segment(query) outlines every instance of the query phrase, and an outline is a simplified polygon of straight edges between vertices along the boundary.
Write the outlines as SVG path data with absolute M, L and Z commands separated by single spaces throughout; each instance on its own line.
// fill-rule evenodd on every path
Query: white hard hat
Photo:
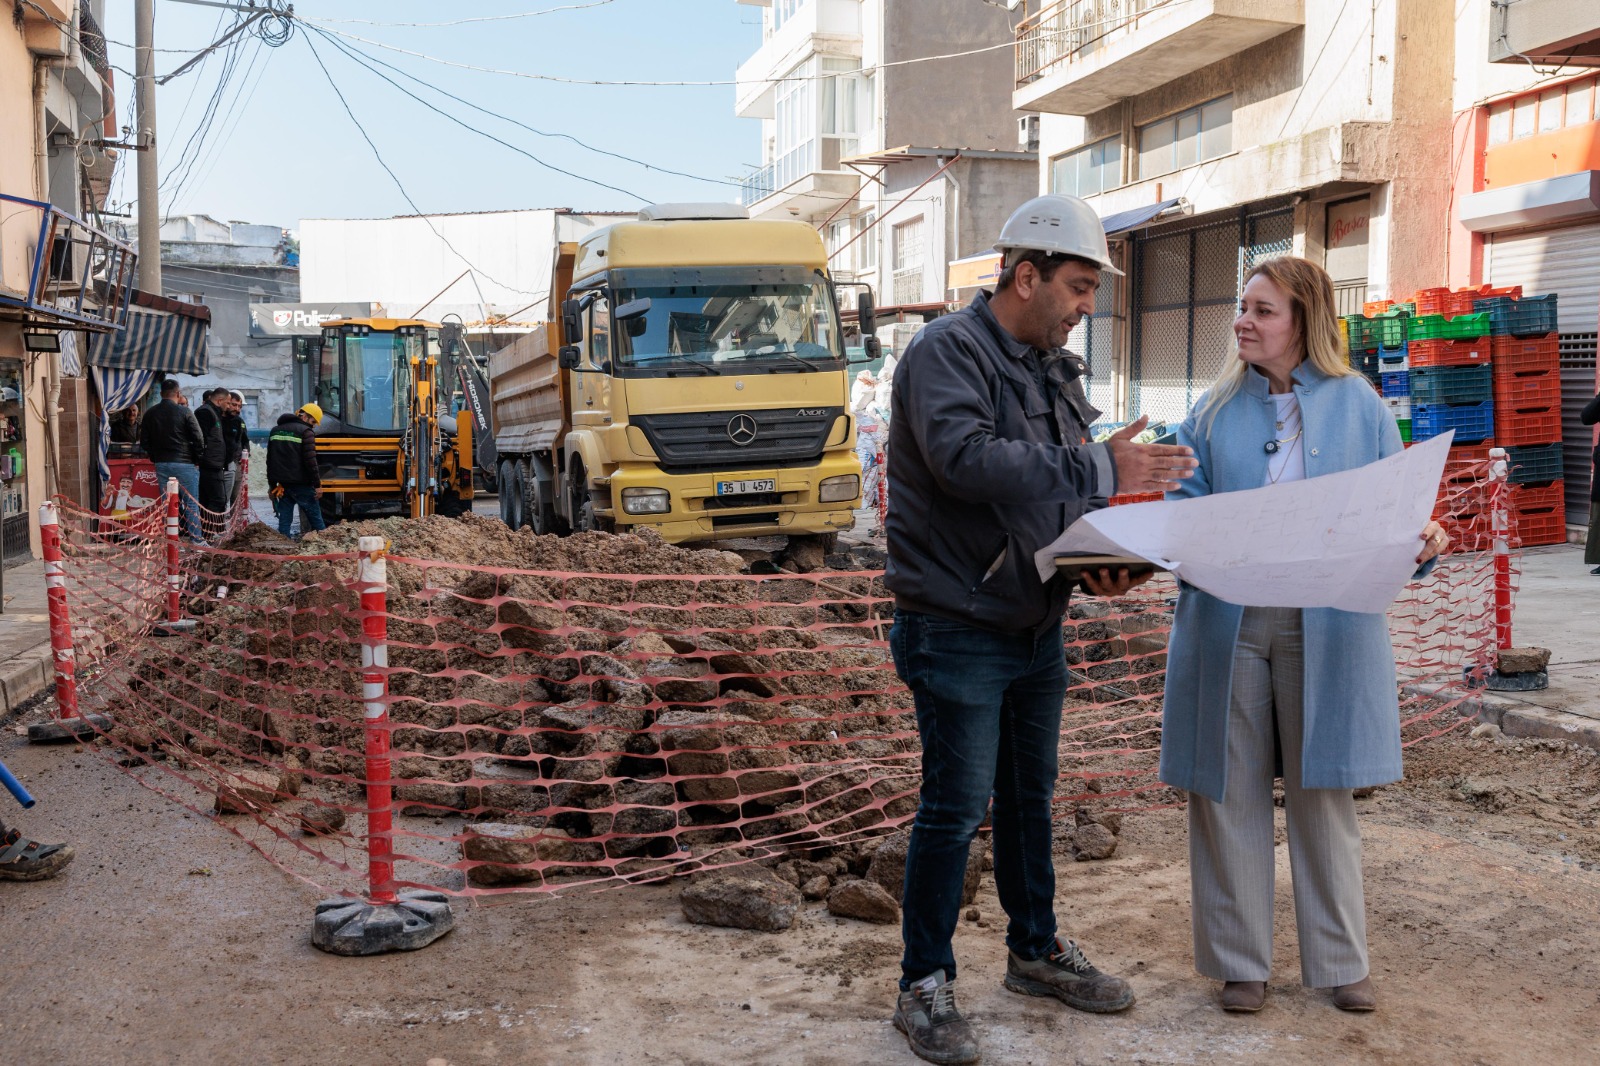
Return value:
M 1005 222 L 995 248 L 1003 253 L 1013 249 L 1037 250 L 1052 254 L 1072 256 L 1094 262 L 1102 269 L 1120 276 L 1124 273 L 1112 264 L 1102 222 L 1093 209 L 1084 200 L 1071 196 L 1052 194 L 1037 197 L 1021 205 Z

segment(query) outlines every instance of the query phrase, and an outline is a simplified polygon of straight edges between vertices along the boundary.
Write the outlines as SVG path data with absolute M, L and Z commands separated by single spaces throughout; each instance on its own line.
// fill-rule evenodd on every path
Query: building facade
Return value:
M 761 166 L 743 181 L 741 199 L 755 217 L 801 219 L 821 229 L 838 279 L 870 285 L 883 314 L 885 346 L 898 349 L 925 319 L 947 311 L 953 295 L 946 281 L 949 263 L 990 249 L 1011 209 L 1034 194 L 1036 163 L 1031 124 L 1020 129 L 1007 92 L 1011 42 L 1017 15 L 1002 7 L 957 0 L 738 0 L 761 12 L 761 44 L 737 71 L 736 114 L 761 121 Z
M 1068 343 L 1091 363 L 1090 397 L 1112 419 L 1180 420 L 1221 369 L 1231 346 L 1231 323 L 1244 272 L 1263 256 L 1293 252 L 1326 264 L 1336 281 L 1342 311 L 1359 313 L 1364 300 L 1444 283 L 1447 270 L 1452 54 L 1447 32 L 1456 16 L 1450 0 L 1377 0 L 1359 5 L 1277 0 L 1024 0 L 1014 54 L 1014 105 L 1040 116 L 1040 189 L 1084 196 L 1106 220 L 1125 279 L 1106 277 L 1099 308 Z
M 38 553 L 37 507 L 58 493 L 80 502 L 91 501 L 92 395 L 84 374 L 84 355 L 95 337 L 121 331 L 128 312 L 136 255 L 108 232 L 98 215 L 109 190 L 117 153 L 108 143 L 118 140 L 112 73 L 100 28 L 104 2 L 39 1 L 16 5 L 0 23 L 0 565 Z

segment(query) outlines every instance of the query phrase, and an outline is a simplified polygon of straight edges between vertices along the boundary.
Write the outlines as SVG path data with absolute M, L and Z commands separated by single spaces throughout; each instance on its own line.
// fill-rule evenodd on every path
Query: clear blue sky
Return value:
M 248 36 L 234 54 L 232 75 L 202 136 L 183 152 L 202 124 L 226 62 L 223 51 L 157 90 L 163 211 L 295 227 L 302 217 L 382 217 L 413 211 L 348 117 L 310 50 L 314 46 L 345 99 L 415 203 L 426 213 L 517 208 L 633 209 L 643 201 L 737 200 L 737 188 L 664 174 L 492 118 L 433 92 L 435 87 L 547 133 L 569 134 L 597 148 L 703 178 L 734 180 L 759 164 L 759 123 L 733 116 L 733 86 L 665 87 L 574 85 L 461 69 L 342 37 L 335 39 L 422 81 L 378 67 L 411 92 L 469 124 L 581 178 L 559 174 L 428 109 L 342 54 L 333 42 L 297 24 L 292 39 L 277 49 Z M 295 12 L 320 28 L 455 62 L 531 74 L 606 81 L 727 81 L 759 42 L 759 9 L 722 0 L 499 0 L 439 4 L 405 0 L 296 0 Z M 156 0 L 156 42 L 158 74 L 170 72 L 229 28 L 234 13 L 168 0 Z M 133 3 L 108 4 L 106 32 L 117 81 L 119 123 L 132 122 Z M 135 195 L 133 153 L 125 153 L 112 195 L 120 211 Z M 333 21 L 343 19 L 396 23 L 435 23 L 548 10 L 534 17 L 423 27 Z M 636 198 L 593 181 L 638 193 Z

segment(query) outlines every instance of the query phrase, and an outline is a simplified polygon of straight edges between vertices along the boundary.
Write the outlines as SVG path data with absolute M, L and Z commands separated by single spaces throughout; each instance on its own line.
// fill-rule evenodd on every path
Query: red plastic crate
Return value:
M 1490 337 L 1483 337 L 1466 340 L 1412 340 L 1408 346 L 1409 367 L 1477 365 L 1489 363 L 1491 358 Z
M 1518 513 L 1516 521 L 1516 535 L 1523 545 L 1544 545 L 1565 543 L 1566 537 L 1564 503 L 1553 506 L 1536 508 L 1524 508 Z
M 1444 554 L 1486 551 L 1492 546 L 1493 534 L 1491 516 L 1485 512 L 1466 512 L 1453 515 L 1436 515 L 1434 520 L 1438 520 L 1451 541 Z
M 1520 299 L 1524 293 L 1521 285 L 1516 285 L 1504 287 L 1494 287 L 1488 284 L 1484 284 L 1474 289 L 1464 291 L 1472 291 L 1477 299 L 1484 299 L 1501 296 L 1508 296 L 1514 299 Z
M 1367 317 L 1375 317 L 1391 309 L 1394 305 L 1395 301 L 1389 300 L 1377 300 L 1363 303 L 1363 315 Z
M 1164 493 L 1160 492 L 1152 492 L 1148 493 L 1130 493 L 1113 495 L 1107 500 L 1110 506 L 1147 502 L 1159 502 L 1165 498 Z
M 1565 485 L 1563 481 L 1552 481 L 1539 484 L 1514 484 L 1510 485 L 1512 505 L 1519 511 L 1538 511 L 1550 508 L 1565 508 Z
M 1558 402 L 1534 408 L 1496 409 L 1495 422 L 1495 440 L 1503 447 L 1545 444 L 1562 440 L 1561 408 Z
M 1473 301 L 1483 296 L 1474 289 L 1454 290 L 1445 287 L 1418 290 L 1413 298 L 1417 316 L 1428 315 L 1443 315 L 1449 317 L 1465 314 L 1473 313 Z
M 1486 478 L 1486 472 L 1483 465 L 1489 461 L 1489 450 L 1497 445 L 1491 440 L 1479 444 L 1463 445 L 1455 445 L 1449 448 L 1443 477 L 1444 481 L 1455 482 L 1475 481 Z
M 1496 410 L 1514 410 L 1561 405 L 1561 383 L 1558 369 L 1512 372 L 1503 372 L 1496 363 L 1493 384 Z
M 1498 374 L 1559 370 L 1559 335 L 1553 333 L 1542 337 L 1493 336 L 1491 343 L 1491 358 Z

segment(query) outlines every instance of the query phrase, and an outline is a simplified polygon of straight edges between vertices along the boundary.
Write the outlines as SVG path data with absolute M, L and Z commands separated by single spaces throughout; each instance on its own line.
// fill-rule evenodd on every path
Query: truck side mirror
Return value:
M 864 337 L 872 337 L 876 331 L 876 314 L 873 296 L 870 290 L 863 290 L 858 295 L 857 319 L 860 329 Z
M 563 340 L 569 345 L 577 343 L 580 339 L 581 303 L 575 299 L 566 299 L 562 305 L 562 316 Z
M 629 301 L 614 310 L 614 318 L 625 325 L 628 336 L 633 337 L 643 336 L 647 329 L 647 321 L 646 316 L 653 304 L 650 297 L 641 297 Z
M 577 345 L 567 345 L 558 349 L 557 356 L 558 366 L 564 370 L 575 370 L 579 368 L 581 357 L 581 351 Z

